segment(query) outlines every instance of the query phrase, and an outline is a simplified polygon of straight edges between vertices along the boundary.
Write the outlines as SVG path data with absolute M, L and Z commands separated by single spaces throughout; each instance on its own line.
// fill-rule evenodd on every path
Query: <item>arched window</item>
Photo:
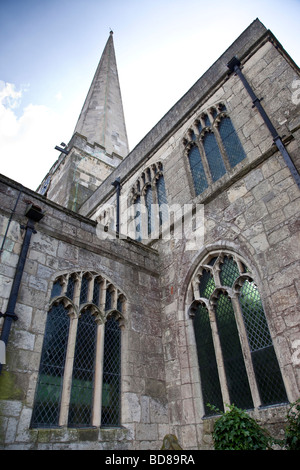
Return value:
M 208 186 L 206 177 L 203 165 L 200 154 L 199 149 L 195 144 L 190 149 L 188 153 L 188 157 L 191 171 L 193 179 L 195 191 L 197 195 L 201 194 Z
M 53 305 L 49 311 L 47 318 L 42 352 L 41 356 L 40 367 L 32 419 L 32 427 L 50 427 L 58 425 L 64 372 L 66 357 L 70 320 L 68 315 L 68 311 L 64 306 L 63 299 Z
M 216 140 L 215 135 L 211 132 L 206 133 L 203 139 L 203 144 L 210 171 L 213 182 L 217 181 L 220 178 L 226 173 L 225 165 L 224 164 L 221 153 Z
M 78 322 L 76 337 L 76 343 L 73 367 L 72 382 L 69 408 L 68 423 L 68 427 L 87 427 L 92 425 L 92 413 L 93 397 L 96 351 L 96 343 L 97 325 L 89 307 L 85 311 L 81 312 Z
M 121 371 L 121 338 L 120 329 L 116 318 L 112 316 L 107 321 L 105 325 L 104 359 L 103 368 L 103 378 L 102 401 L 102 417 L 101 422 L 103 427 L 116 427 L 120 425 L 120 413 Z
M 139 241 L 142 239 L 141 228 L 141 197 L 139 196 L 137 196 L 134 202 L 134 208 L 135 230 L 135 238 L 138 242 Z
M 159 223 L 160 227 L 167 219 L 168 221 L 168 214 L 167 201 L 165 185 L 163 173 L 158 176 L 156 183 L 157 195 L 157 196 L 159 208 Z
M 153 231 L 154 226 L 153 225 L 153 198 L 152 189 L 151 185 L 148 185 L 145 191 L 145 205 L 147 213 L 147 230 L 148 236 L 150 236 L 152 231 Z
M 215 252 L 205 258 L 194 276 L 191 284 L 194 298 L 189 310 L 191 316 L 193 320 L 203 401 L 203 407 L 206 415 L 215 414 L 207 404 L 213 405 L 222 411 L 225 404 L 233 403 L 240 408 L 247 409 L 260 406 L 274 405 L 288 402 L 283 380 L 259 292 L 250 270 L 242 259 L 234 253 Z
M 149 238 L 154 239 L 159 237 L 160 233 L 160 228 L 169 217 L 168 211 L 166 190 L 163 172 L 163 166 L 161 162 L 158 162 L 145 169 L 135 184 L 131 191 L 131 198 L 129 204 L 134 206 L 133 214 L 134 226 L 134 238 L 139 241 Z
M 119 426 L 120 422 L 121 352 L 121 338 L 120 321 L 125 313 L 126 297 L 113 284 L 99 274 L 92 272 L 77 272 L 59 276 L 53 283 L 51 294 L 51 305 L 47 318 L 39 373 L 32 417 L 31 427 L 44 427 L 67 426 L 72 427 L 109 426 Z M 108 396 L 111 409 L 108 413 L 107 405 Z M 107 374 L 113 375 L 114 379 L 107 380 Z M 101 423 L 101 394 L 103 398 Z M 97 374 L 97 370 L 103 370 L 103 375 Z M 113 324 L 113 336 L 111 330 Z M 108 383 L 110 386 L 108 395 Z
M 234 167 L 236 165 L 246 157 L 246 155 L 238 137 L 230 119 L 228 116 L 223 116 L 218 126 L 219 133 L 227 155 L 231 167 Z
M 246 156 L 240 141 L 225 107 L 224 103 L 220 103 L 216 106 L 210 108 L 208 112 L 202 114 L 194 123 L 194 129 L 188 129 L 186 136 L 182 141 L 186 147 L 186 151 L 194 184 L 195 194 L 198 195 L 208 188 L 209 185 L 219 180 L 224 174 L 243 160 Z

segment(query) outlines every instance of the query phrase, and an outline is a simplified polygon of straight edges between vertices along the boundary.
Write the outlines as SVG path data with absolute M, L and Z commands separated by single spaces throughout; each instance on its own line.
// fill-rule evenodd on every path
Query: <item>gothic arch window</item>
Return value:
M 98 273 L 92 272 L 76 272 L 64 274 L 55 279 L 52 286 L 50 308 L 47 317 L 39 372 L 31 424 L 34 428 L 63 426 L 74 427 L 89 427 L 93 426 L 112 427 L 120 426 L 121 413 L 120 399 L 121 377 L 121 328 L 126 310 L 126 296 L 109 281 Z
M 223 159 L 215 136 L 213 132 L 206 132 L 203 138 L 203 146 L 206 157 L 209 167 L 212 180 L 214 182 L 216 181 L 224 175 L 226 171 Z
M 253 275 L 242 259 L 234 253 L 228 252 L 214 252 L 207 256 L 203 261 L 193 277 L 191 287 L 194 299 L 189 309 L 189 314 L 193 321 L 202 394 L 204 414 L 208 416 L 214 413 L 208 405 L 213 405 L 223 411 L 225 404 L 233 403 L 240 408 L 249 409 L 256 407 L 280 404 L 288 401 L 284 384 L 272 340 L 259 291 L 255 283 Z
M 163 166 L 161 162 L 157 162 L 144 170 L 132 188 L 131 193 L 131 198 L 128 204 L 133 206 L 133 218 L 134 226 L 133 235 L 135 239 L 139 241 L 150 238 L 156 238 L 159 234 L 159 229 L 168 218 L 168 212 L 166 191 L 163 170 Z
M 194 144 L 195 145 L 191 145 L 188 151 L 188 157 L 191 171 L 196 195 L 200 194 L 208 187 L 207 180 L 201 158 L 200 152 L 198 146 Z
M 209 185 L 214 183 L 220 179 L 224 174 L 243 160 L 246 155 L 231 121 L 225 106 L 222 102 L 202 113 L 195 122 L 192 128 L 188 130 L 183 142 L 193 181 L 196 196 L 202 193 Z

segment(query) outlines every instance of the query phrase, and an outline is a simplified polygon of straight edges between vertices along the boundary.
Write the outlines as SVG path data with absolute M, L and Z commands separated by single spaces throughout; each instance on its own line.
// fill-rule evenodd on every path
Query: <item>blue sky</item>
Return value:
M 202 0 L 24 0 L 0 0 L 0 172 L 32 189 L 36 188 L 59 155 L 54 146 L 70 140 L 100 57 L 109 35 L 110 28 L 114 31 L 114 40 L 130 149 L 134 147 L 143 137 L 247 27 L 257 17 L 271 30 L 296 62 L 300 66 L 300 0 L 254 0 L 248 3 L 235 0 L 209 2 Z

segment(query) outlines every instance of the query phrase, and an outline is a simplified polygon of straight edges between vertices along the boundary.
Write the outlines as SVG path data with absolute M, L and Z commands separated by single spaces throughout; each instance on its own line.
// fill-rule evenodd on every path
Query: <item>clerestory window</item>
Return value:
M 193 322 L 202 394 L 204 414 L 208 416 L 215 413 L 208 405 L 213 405 L 223 411 L 225 404 L 233 403 L 240 408 L 246 409 L 283 403 L 288 401 L 283 380 L 266 318 L 260 294 L 251 272 L 241 258 L 232 253 L 219 252 L 208 256 L 203 262 L 193 278 L 192 287 L 194 299 L 189 310 Z
M 131 192 L 131 199 L 129 203 L 133 208 L 133 229 L 131 234 L 135 239 L 139 241 L 158 237 L 160 229 L 163 224 L 168 218 L 168 212 L 166 191 L 163 170 L 163 166 L 161 162 L 158 162 L 145 169 L 134 185 Z
M 246 156 L 237 134 L 234 128 L 224 104 L 220 103 L 201 114 L 194 124 L 193 129 L 189 129 L 183 141 L 196 195 L 200 194 L 212 184 L 217 181 L 227 172 L 243 160 Z
M 120 427 L 121 419 L 120 389 L 121 385 L 121 331 L 120 324 L 123 320 L 126 306 L 125 296 L 105 278 L 94 272 L 78 272 L 61 275 L 55 280 L 52 287 L 50 307 L 47 318 L 32 417 L 31 427 L 42 428 L 62 426 L 75 427 L 89 427 L 93 426 L 112 427 Z

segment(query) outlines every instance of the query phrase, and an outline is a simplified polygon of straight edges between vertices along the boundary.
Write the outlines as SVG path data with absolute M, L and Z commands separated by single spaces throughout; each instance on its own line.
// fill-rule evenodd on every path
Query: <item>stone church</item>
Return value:
M 59 147 L 59 157 L 35 192 L 4 176 L 0 176 L 1 220 L 0 309 L 1 313 L 0 440 L 2 449 L 39 449 L 160 450 L 165 434 L 175 434 L 183 450 L 213 449 L 212 431 L 215 418 L 232 403 L 245 410 L 276 437 L 282 433 L 289 404 L 300 397 L 299 247 L 300 83 L 299 68 L 272 33 L 257 18 L 149 132 L 133 150 L 129 152 L 112 32 L 110 33 L 71 140 Z

